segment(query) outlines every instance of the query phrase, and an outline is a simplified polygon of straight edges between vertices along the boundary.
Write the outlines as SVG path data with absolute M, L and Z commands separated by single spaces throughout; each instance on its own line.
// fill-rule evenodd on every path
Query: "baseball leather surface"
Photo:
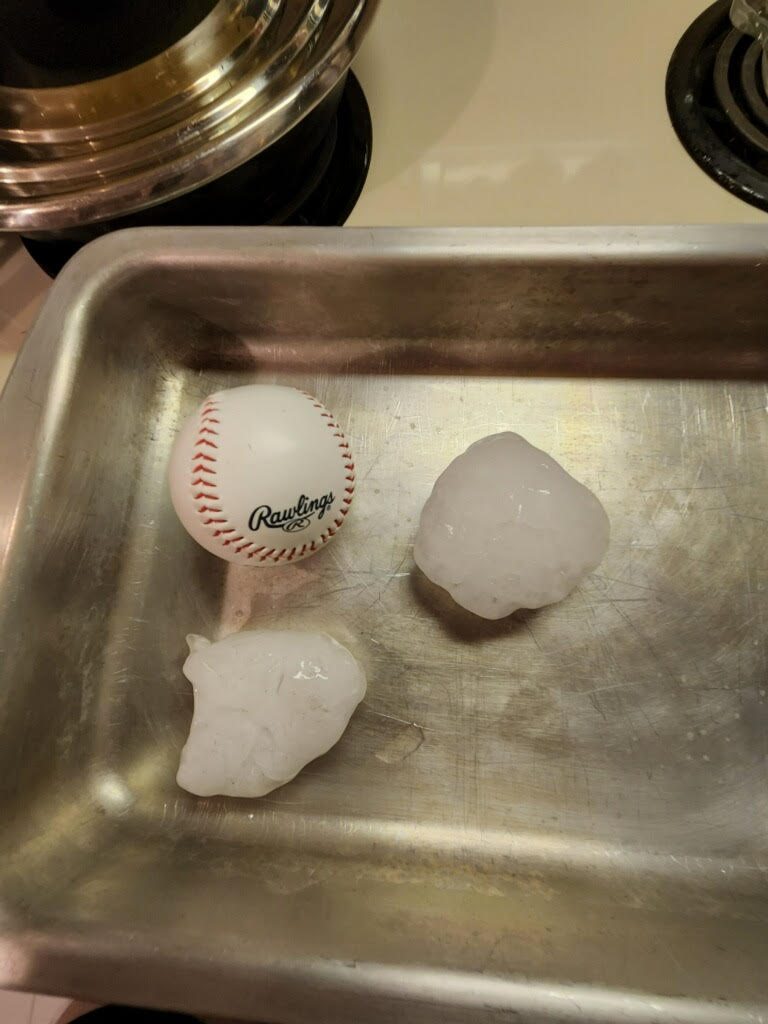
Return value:
M 311 556 L 333 538 L 343 524 L 354 495 L 355 471 L 349 445 L 335 418 L 312 396 L 287 386 L 249 385 L 215 393 L 204 400 L 180 430 L 173 447 L 169 471 L 171 497 L 177 515 L 192 537 L 210 552 L 232 562 L 258 566 L 274 566 Z

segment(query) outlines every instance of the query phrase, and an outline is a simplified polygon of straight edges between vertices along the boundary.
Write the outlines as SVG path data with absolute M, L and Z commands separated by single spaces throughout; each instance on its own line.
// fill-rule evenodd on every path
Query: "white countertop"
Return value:
M 354 65 L 370 103 L 373 123 L 373 161 L 365 189 L 349 224 L 496 225 L 655 224 L 768 221 L 766 214 L 736 198 L 705 175 L 685 151 L 672 129 L 665 103 L 665 77 L 669 59 L 683 32 L 708 5 L 708 0 L 546 0 L 471 0 L 383 0 L 373 29 Z

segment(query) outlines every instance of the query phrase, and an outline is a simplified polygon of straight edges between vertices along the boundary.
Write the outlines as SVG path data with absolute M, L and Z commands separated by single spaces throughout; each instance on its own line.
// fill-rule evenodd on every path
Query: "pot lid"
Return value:
M 87 11 L 88 31 L 78 32 L 71 19 L 79 0 L 37 0 L 31 7 L 47 7 L 57 46 L 65 45 L 70 31 L 70 55 L 78 42 L 80 62 L 97 67 L 99 39 L 113 60 L 105 77 L 94 77 L 83 68 L 77 81 L 59 85 L 49 83 L 72 76 L 76 59 L 62 60 L 50 43 L 42 65 L 40 38 L 27 38 L 11 52 L 6 44 L 0 52 L 0 229 L 23 231 L 62 229 L 121 215 L 171 199 L 221 175 L 259 153 L 286 132 L 330 92 L 348 68 L 379 0 L 181 0 L 176 25 L 189 30 L 163 48 L 172 29 L 168 17 L 139 38 L 133 24 L 132 53 L 154 54 L 132 65 L 123 48 L 109 44 L 105 36 L 125 37 L 116 4 L 109 24 L 96 29 Z M 5 40 L 13 36 L 1 22 L 13 8 L 13 0 L 3 0 L 0 29 Z M 133 14 L 153 7 L 130 1 Z M 191 13 L 201 20 L 188 29 Z

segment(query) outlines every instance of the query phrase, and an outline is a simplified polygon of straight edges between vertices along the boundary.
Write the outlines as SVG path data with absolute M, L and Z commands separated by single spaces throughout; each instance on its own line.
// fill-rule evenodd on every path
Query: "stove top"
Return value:
M 666 99 L 673 126 L 686 150 L 706 174 L 734 195 L 760 209 L 768 211 L 768 97 L 763 78 L 763 49 L 758 41 L 734 28 L 729 18 L 730 0 L 719 0 L 702 13 L 684 33 L 671 58 L 666 81 Z

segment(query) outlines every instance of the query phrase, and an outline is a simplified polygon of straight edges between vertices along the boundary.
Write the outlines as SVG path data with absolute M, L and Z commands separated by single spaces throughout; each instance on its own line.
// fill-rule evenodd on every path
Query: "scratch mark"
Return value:
M 362 705 L 378 716 L 398 722 L 407 726 L 410 726 L 423 731 L 432 731 L 416 722 L 404 719 L 398 716 L 382 712 L 374 708 L 369 704 L 363 700 Z
M 639 488 L 640 493 L 650 493 L 665 492 L 682 491 L 687 492 L 705 490 L 725 490 L 727 485 L 699 485 L 695 486 L 679 486 L 669 487 Z
M 418 726 L 411 724 L 374 754 L 377 759 L 388 764 L 401 763 L 418 751 L 425 741 L 424 731 Z
M 590 691 L 587 695 L 591 704 L 599 714 L 600 714 L 604 721 L 607 721 L 607 717 L 596 695 L 600 691 Z
M 661 658 L 650 641 L 632 621 L 626 613 L 620 608 L 616 606 L 616 611 L 625 621 L 651 655 L 656 663 L 663 671 L 667 678 L 672 682 L 676 684 L 676 680 L 668 667 Z
M 590 574 L 595 578 L 639 589 L 647 590 L 651 592 L 656 592 L 658 588 L 638 584 L 628 580 L 618 579 L 595 573 Z

